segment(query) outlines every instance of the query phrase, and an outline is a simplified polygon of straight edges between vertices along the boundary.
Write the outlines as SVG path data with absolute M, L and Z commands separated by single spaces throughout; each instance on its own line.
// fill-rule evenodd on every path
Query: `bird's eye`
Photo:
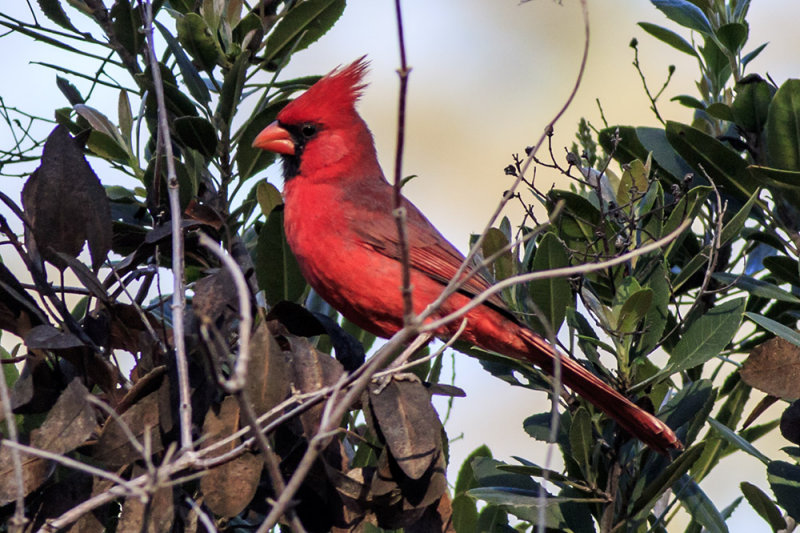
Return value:
M 301 131 L 302 135 L 306 138 L 311 138 L 317 131 L 317 127 L 313 124 L 304 124 L 301 129 Z

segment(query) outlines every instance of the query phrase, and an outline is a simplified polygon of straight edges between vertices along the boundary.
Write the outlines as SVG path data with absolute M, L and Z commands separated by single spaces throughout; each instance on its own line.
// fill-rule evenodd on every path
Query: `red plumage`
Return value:
M 284 155 L 285 233 L 306 280 L 327 302 L 360 327 L 381 337 L 389 337 L 403 326 L 402 272 L 398 254 L 398 236 L 393 214 L 393 190 L 381 171 L 370 131 L 354 107 L 364 87 L 363 78 L 367 65 L 363 58 L 342 69 L 335 69 L 278 113 L 277 120 L 259 134 L 252 145 Z M 466 314 L 468 322 L 460 338 L 486 349 L 538 365 L 551 374 L 555 358 L 552 346 L 517 320 L 497 295 Z M 465 259 L 409 201 L 403 200 L 408 214 L 408 241 L 415 313 L 419 313 L 437 298 Z M 638 407 L 569 357 L 561 356 L 563 383 L 615 419 L 622 427 L 660 453 L 682 445 L 667 424 Z M 430 318 L 440 318 L 464 306 L 473 296 L 490 286 L 484 278 L 476 274 Z M 443 337 L 455 332 L 459 322 L 453 322 L 437 333 Z

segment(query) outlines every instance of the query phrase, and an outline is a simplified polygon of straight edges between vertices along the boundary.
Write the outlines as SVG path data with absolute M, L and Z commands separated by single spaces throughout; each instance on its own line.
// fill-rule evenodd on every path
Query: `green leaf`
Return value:
M 696 57 L 697 55 L 691 44 L 678 34 L 666 28 L 653 24 L 645 22 L 639 22 L 638 25 L 648 33 L 665 43 L 682 52 Z
M 767 474 L 767 478 L 779 505 L 785 509 L 789 516 L 796 521 L 800 520 L 800 466 L 795 465 L 784 461 L 773 461 L 768 465 Z
M 648 288 L 635 292 L 628 297 L 623 304 L 620 309 L 617 320 L 617 332 L 623 335 L 631 334 L 636 331 L 639 323 L 651 308 L 653 299 L 653 291 Z
M 256 276 L 259 288 L 263 290 L 268 304 L 273 305 L 282 300 L 295 301 L 305 292 L 306 283 L 301 273 L 295 257 L 286 241 L 283 228 L 283 209 L 273 209 L 259 233 L 256 251 Z
M 679 123 L 668 121 L 666 128 L 667 139 L 678 154 L 691 166 L 695 169 L 699 177 L 704 178 L 706 174 L 715 183 L 728 193 L 746 201 L 759 189 L 759 183 L 748 172 L 746 163 L 741 156 L 713 137 L 695 128 Z
M 783 83 L 774 96 L 770 104 L 766 126 L 767 140 L 767 151 L 769 166 L 787 170 L 800 171 L 800 79 L 790 79 Z
M 795 194 L 800 188 L 800 171 L 796 170 L 784 170 L 770 167 L 754 165 L 749 165 L 748 169 L 755 178 L 765 181 L 771 188 L 777 188 L 794 192 Z
M 675 495 L 686 509 L 689 515 L 695 521 L 704 527 L 706 532 L 715 533 L 727 533 L 728 529 L 724 519 L 719 511 L 713 503 L 692 478 L 687 475 L 680 478 L 673 488 Z
M 769 524 L 773 531 L 786 530 L 787 524 L 780 511 L 771 498 L 755 485 L 745 481 L 740 484 L 740 489 L 750 505 Z
M 129 0 L 116 0 L 111 8 L 110 13 L 114 32 L 114 36 L 120 43 L 125 50 L 133 56 L 137 56 L 141 50 L 144 40 L 144 34 L 142 27 L 141 11 L 137 8 L 132 7 Z
M 760 133 L 764 127 L 768 117 L 769 105 L 775 92 L 770 84 L 757 75 L 752 75 L 744 78 L 736 84 L 736 96 L 731 106 L 736 124 L 748 131 L 756 133 Z
M 658 262 L 640 282 L 642 286 L 652 292 L 652 302 L 644 318 L 643 331 L 638 343 L 633 346 L 637 357 L 649 354 L 658 346 L 665 329 L 669 312 L 668 307 L 671 293 L 666 268 L 663 262 Z
M 276 25 L 267 38 L 265 49 L 265 61 L 267 62 L 279 59 L 290 51 L 294 52 L 302 50 L 320 38 L 332 27 L 342 14 L 345 7 L 345 0 L 308 0 L 296 4 Z
M 739 298 L 722 303 L 711 309 L 691 324 L 673 349 L 668 364 L 671 373 L 682 371 L 704 363 L 722 352 L 726 346 L 730 343 L 738 329 L 745 307 L 746 298 Z
M 797 260 L 784 256 L 767 256 L 762 261 L 765 268 L 780 281 L 789 283 L 800 288 L 800 275 L 798 275 L 800 268 Z
M 242 51 L 238 56 L 230 70 L 225 76 L 215 114 L 215 120 L 217 124 L 221 124 L 221 127 L 230 128 L 233 120 L 234 115 L 242 98 L 242 94 L 249 61 L 250 53 L 247 51 Z
M 772 283 L 747 276 L 724 272 L 719 272 L 712 274 L 714 279 L 724 284 L 729 284 L 746 291 L 754 296 L 786 302 L 793 303 L 800 303 L 800 299 L 789 292 Z
M 741 61 L 743 67 L 747 65 L 761 53 L 768 43 L 763 43 L 755 49 L 744 56 Z
M 752 312 L 746 312 L 744 315 L 748 318 L 768 331 L 796 345 L 800 347 L 800 333 L 774 320 Z
M 580 407 L 573 415 L 572 422 L 570 426 L 569 436 L 571 455 L 576 462 L 587 476 L 587 479 L 591 479 L 592 471 L 590 461 L 595 440 L 592 432 L 591 417 L 588 411 L 584 407 Z
M 669 101 L 675 101 L 686 107 L 693 109 L 698 109 L 703 110 L 707 109 L 705 103 L 695 97 L 688 95 L 677 95 L 679 96 L 672 97 Z
M 61 27 L 76 33 L 80 33 L 71 22 L 65 11 L 62 8 L 60 0 L 37 0 L 39 6 L 46 17 Z
M 731 444 L 761 461 L 766 465 L 769 463 L 769 458 L 755 448 L 752 444 L 736 433 L 732 429 L 713 418 L 709 417 L 708 420 L 711 426 L 718 432 L 721 437 Z
M 262 213 L 265 216 L 269 216 L 275 207 L 281 205 L 283 202 L 281 194 L 276 187 L 265 180 L 263 180 L 258 183 L 256 190 L 256 197 Z
M 286 104 L 288 100 L 278 100 L 272 102 L 265 108 L 251 117 L 248 123 L 244 126 L 238 142 L 235 158 L 240 179 L 245 180 L 267 167 L 275 160 L 275 153 L 252 147 L 252 142 L 261 131 L 274 121 L 278 113 Z
M 184 145 L 197 151 L 207 159 L 212 158 L 216 153 L 218 141 L 216 129 L 209 121 L 204 118 L 198 117 L 180 117 L 172 121 L 176 136 Z
M 491 458 L 491 452 L 487 446 L 483 445 L 473 451 L 463 462 L 458 474 L 455 485 L 454 495 L 452 503 L 453 513 L 453 525 L 458 533 L 470 533 L 475 530 L 478 519 L 477 505 L 474 499 L 466 495 L 466 491 L 478 487 L 478 482 L 474 474 L 472 465 L 474 460 L 480 457 L 486 457 Z
M 742 207 L 722 228 L 720 239 L 720 246 L 724 246 L 735 238 L 739 237 L 752 208 L 757 198 L 757 193 L 754 193 Z
M 176 60 L 184 82 L 193 98 L 198 102 L 204 105 L 210 102 L 211 98 L 207 87 L 194 65 L 189 59 L 177 39 L 171 34 L 167 28 L 157 21 L 154 22 L 165 40 L 170 51 Z
M 570 285 L 564 276 L 532 281 L 529 286 L 529 295 L 549 325 L 554 334 L 558 332 L 564 320 L 567 307 L 572 304 L 573 297 Z M 569 260 L 563 244 L 553 233 L 546 233 L 539 243 L 534 256 L 532 266 L 532 271 L 545 271 L 568 266 Z M 540 332 L 547 332 L 542 323 L 536 316 L 536 324 L 541 328 Z
M 694 4 L 687 0 L 651 0 L 652 4 L 666 15 L 670 19 L 679 24 L 687 28 L 697 31 L 706 35 L 710 35 L 714 32 L 708 19 L 701 9 Z
M 737 55 L 747 40 L 749 31 L 747 24 L 743 23 L 734 22 L 720 26 L 716 32 L 716 37 L 727 50 L 733 55 Z
M 499 252 L 508 246 L 509 241 L 504 233 L 499 228 L 490 228 L 483 240 L 482 247 L 483 257 L 488 258 Z M 495 280 L 499 281 L 508 278 L 514 274 L 513 267 L 513 258 L 510 248 L 503 252 L 490 264 L 489 269 Z
M 730 107 L 726 104 L 720 102 L 716 102 L 711 104 L 706 107 L 706 112 L 713 117 L 722 120 L 731 122 L 734 120 L 734 116 Z
M 642 493 L 633 503 L 629 514 L 637 520 L 644 520 L 663 493 L 670 488 L 690 469 L 692 465 L 701 455 L 705 444 L 702 442 L 690 448 L 680 455 L 671 463 L 651 482 L 643 489 Z
M 178 39 L 182 46 L 201 67 L 208 72 L 212 71 L 223 55 L 220 45 L 202 17 L 196 13 L 189 13 L 178 18 L 176 24 Z
M 118 99 L 118 114 L 119 128 L 125 141 L 130 143 L 133 124 L 133 120 L 130 102 L 126 91 L 121 90 Z
M 104 159 L 109 160 L 127 163 L 130 157 L 125 147 L 119 143 L 117 139 L 113 138 L 102 132 L 96 130 L 92 130 L 89 135 L 87 146 L 91 152 Z

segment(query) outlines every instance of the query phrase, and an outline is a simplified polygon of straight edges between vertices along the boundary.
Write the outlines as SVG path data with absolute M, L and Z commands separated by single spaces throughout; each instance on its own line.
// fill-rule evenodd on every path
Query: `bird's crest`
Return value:
M 365 55 L 345 67 L 338 67 L 323 77 L 302 95 L 285 106 L 278 116 L 280 122 L 291 124 L 317 118 L 320 113 L 329 113 L 335 110 L 353 109 L 365 86 L 363 79 L 369 65 Z

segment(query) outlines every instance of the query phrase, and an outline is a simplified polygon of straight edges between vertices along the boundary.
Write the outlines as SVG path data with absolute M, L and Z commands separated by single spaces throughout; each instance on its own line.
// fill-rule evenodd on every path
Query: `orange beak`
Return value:
M 258 134 L 251 145 L 257 148 L 282 154 L 291 155 L 295 155 L 295 146 L 294 141 L 287 130 L 279 126 L 277 121 L 274 121 Z

